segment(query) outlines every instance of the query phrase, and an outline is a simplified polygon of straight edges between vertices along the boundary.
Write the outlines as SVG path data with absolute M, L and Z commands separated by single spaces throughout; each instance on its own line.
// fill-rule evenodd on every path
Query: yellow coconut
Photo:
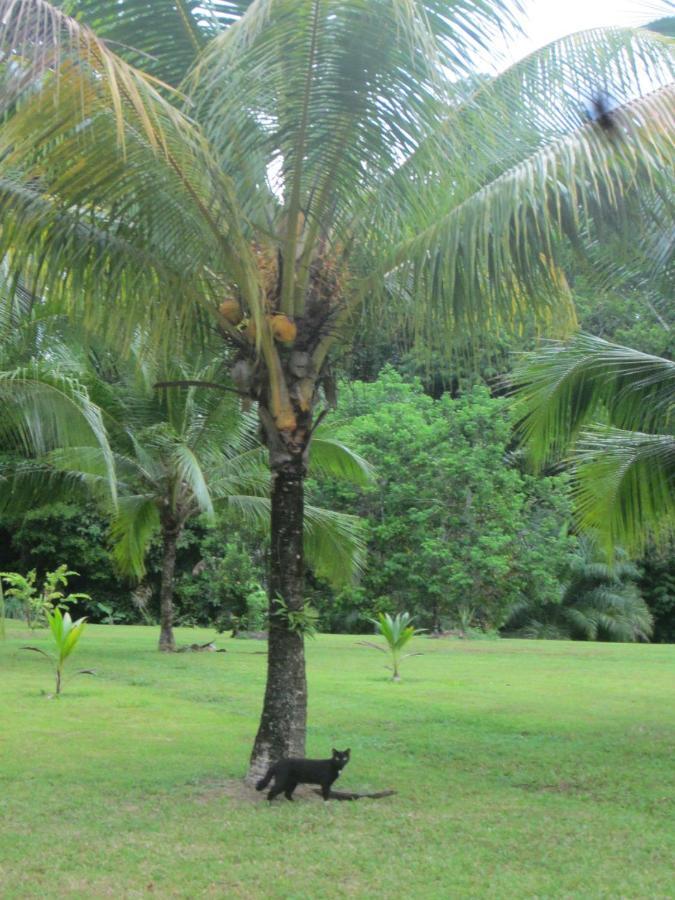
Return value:
M 281 410 L 275 419 L 275 424 L 280 431 L 294 431 L 297 425 L 296 417 L 291 410 Z
M 236 325 L 240 323 L 243 317 L 241 307 L 238 301 L 233 298 L 228 298 L 221 303 L 219 307 L 220 314 L 229 322 L 234 325 Z
M 286 316 L 282 314 L 276 314 L 271 317 L 271 326 L 273 334 L 276 340 L 285 343 L 289 343 L 295 340 L 297 333 L 297 328 L 294 322 Z

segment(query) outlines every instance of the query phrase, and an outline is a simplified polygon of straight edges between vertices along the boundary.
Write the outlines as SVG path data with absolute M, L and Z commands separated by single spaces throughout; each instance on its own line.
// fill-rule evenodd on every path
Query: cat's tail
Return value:
M 271 780 L 274 774 L 275 766 L 270 766 L 265 776 L 258 781 L 256 785 L 256 790 L 261 791 L 265 789 Z

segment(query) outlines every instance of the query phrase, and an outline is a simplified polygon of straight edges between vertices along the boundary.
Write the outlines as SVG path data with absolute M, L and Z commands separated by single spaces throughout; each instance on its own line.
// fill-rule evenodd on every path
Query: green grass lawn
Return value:
M 160 655 L 155 628 L 89 625 L 70 667 L 95 667 L 99 677 L 67 680 L 61 700 L 48 700 L 52 679 L 46 659 L 19 650 L 29 635 L 14 621 L 0 647 L 0 897 L 244 897 L 248 898 L 423 897 L 672 897 L 675 847 L 672 813 L 673 779 L 675 647 L 516 641 L 415 641 L 423 656 L 403 661 L 401 684 L 388 682 L 382 655 L 360 646 L 352 636 L 323 636 L 307 643 L 310 696 L 308 754 L 321 757 L 350 745 L 352 758 L 339 783 L 343 789 L 397 789 L 394 798 L 329 804 L 300 789 L 295 804 L 279 799 L 271 805 L 242 783 L 260 709 L 265 673 L 265 643 L 217 638 L 228 653 Z M 208 639 L 212 632 L 185 629 L 178 632 L 179 643 Z M 48 647 L 46 631 L 29 641 Z

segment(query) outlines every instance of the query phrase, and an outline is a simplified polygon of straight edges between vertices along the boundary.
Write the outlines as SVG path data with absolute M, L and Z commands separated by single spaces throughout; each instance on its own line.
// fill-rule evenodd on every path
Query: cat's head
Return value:
M 350 747 L 343 751 L 339 751 L 334 748 L 332 750 L 332 760 L 338 769 L 342 769 L 348 763 L 350 756 Z

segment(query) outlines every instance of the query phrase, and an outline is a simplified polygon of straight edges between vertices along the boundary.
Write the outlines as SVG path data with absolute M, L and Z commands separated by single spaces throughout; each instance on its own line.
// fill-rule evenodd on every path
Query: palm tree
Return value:
M 675 362 L 647 354 L 582 333 L 568 343 L 553 343 L 527 358 L 514 377 L 517 386 L 516 396 L 521 415 L 520 431 L 536 466 L 569 452 L 579 526 L 598 535 L 610 557 L 618 544 L 637 554 L 651 541 L 665 545 L 675 530 Z
M 3 99 L 0 255 L 8 254 L 13 272 L 31 269 L 52 302 L 85 309 L 87 318 L 129 340 L 140 325 L 160 346 L 170 347 L 188 327 L 216 328 L 237 355 L 232 372 L 240 391 L 257 401 L 272 474 L 271 511 L 270 630 L 267 689 L 249 775 L 256 778 L 275 757 L 304 754 L 306 691 L 303 640 L 287 623 L 275 598 L 295 612 L 303 607 L 303 513 L 307 454 L 316 421 L 335 402 L 330 357 L 359 327 L 359 313 L 402 318 L 419 339 L 450 350 L 457 335 L 477 341 L 485 331 L 570 324 L 573 316 L 569 293 L 554 261 L 562 234 L 594 234 L 611 219 L 619 229 L 630 211 L 642 212 L 666 182 L 672 150 L 672 54 L 666 37 L 617 29 L 573 35 L 538 52 L 497 77 L 467 81 L 498 31 L 516 27 L 517 0 L 183 0 L 179 3 L 94 0 L 0 0 Z M 606 85 L 617 107 L 595 124 L 581 110 Z
M 504 630 L 528 638 L 619 641 L 624 642 L 648 641 L 653 629 L 652 617 L 635 584 L 641 575 L 636 566 L 622 559 L 611 567 L 598 557 L 598 550 L 593 540 L 585 537 L 580 543 L 580 552 L 571 564 L 566 586 L 559 600 L 542 603 L 522 603 L 513 609 Z
M 188 368 L 175 363 L 171 374 L 189 387 L 175 386 L 154 390 L 155 374 L 147 360 L 132 373 L 99 355 L 96 369 L 69 346 L 59 349 L 60 364 L 80 380 L 80 395 L 98 401 L 113 451 L 115 497 L 110 494 L 107 461 L 101 447 L 66 444 L 37 458 L 0 467 L 0 508 L 28 508 L 48 495 L 81 496 L 83 491 L 98 498 L 112 518 L 113 555 L 121 573 L 139 579 L 145 575 L 145 560 L 151 541 L 159 533 L 162 547 L 159 650 L 174 651 L 174 578 L 178 543 L 187 523 L 199 515 L 213 525 L 217 508 L 227 504 L 248 520 L 267 526 L 269 519 L 269 486 L 262 450 L 255 434 L 255 418 L 241 415 L 234 394 L 198 386 L 212 384 L 217 372 L 213 365 Z M 327 579 L 340 586 L 355 577 L 362 565 L 365 551 L 357 518 L 311 505 L 305 520 L 304 545 L 308 562 Z M 363 484 L 371 477 L 368 463 L 326 432 L 314 438 L 309 468 Z M 58 340 L 52 335 L 52 355 L 59 347 Z

